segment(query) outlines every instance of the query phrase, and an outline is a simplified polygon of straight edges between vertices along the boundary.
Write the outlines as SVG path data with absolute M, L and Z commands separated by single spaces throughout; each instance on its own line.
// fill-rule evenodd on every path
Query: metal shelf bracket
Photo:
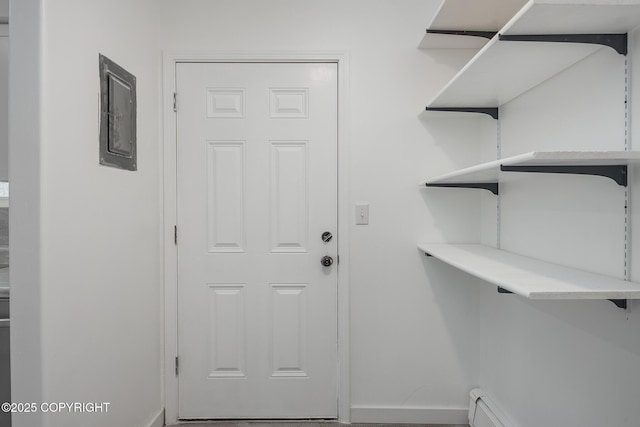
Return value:
M 621 55 L 627 55 L 628 51 L 627 42 L 627 33 L 622 34 L 554 34 L 532 35 L 499 35 L 499 40 L 504 41 L 516 41 L 551 42 L 574 43 L 593 44 L 600 44 L 612 48 Z
M 553 173 L 576 174 L 601 176 L 609 178 L 615 181 L 618 185 L 627 187 L 627 165 L 548 165 L 538 166 L 534 165 L 524 166 L 509 166 L 501 165 L 500 170 L 504 172 L 518 172 L 541 173 Z
M 628 305 L 628 300 L 624 299 L 610 299 L 609 301 L 616 305 L 619 308 L 623 309 L 627 309 Z
M 608 301 L 612 302 L 614 304 L 619 308 L 623 309 L 627 309 L 628 305 L 628 300 L 624 299 L 609 299 Z M 499 286 L 497 288 L 497 292 L 501 294 L 513 294 L 513 292 Z
M 426 182 L 426 187 L 432 187 L 455 188 L 463 188 L 482 189 L 487 190 L 491 192 L 495 195 L 499 195 L 499 187 L 498 183 L 430 183 Z
M 498 120 L 499 115 L 497 107 L 493 108 L 493 107 L 482 108 L 472 107 L 426 107 L 426 111 L 433 111 L 456 112 L 464 112 L 473 113 L 486 114 L 492 117 L 493 119 Z
M 498 33 L 490 31 L 477 31 L 455 30 L 440 30 L 426 29 L 427 34 L 433 34 L 456 35 L 463 36 L 480 37 L 490 39 L 494 37 Z

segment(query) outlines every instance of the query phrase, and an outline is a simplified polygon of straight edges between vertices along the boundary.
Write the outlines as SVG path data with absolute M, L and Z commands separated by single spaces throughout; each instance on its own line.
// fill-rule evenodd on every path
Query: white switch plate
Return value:
M 356 225 L 368 225 L 369 223 L 369 204 L 357 204 L 355 209 L 356 213 Z

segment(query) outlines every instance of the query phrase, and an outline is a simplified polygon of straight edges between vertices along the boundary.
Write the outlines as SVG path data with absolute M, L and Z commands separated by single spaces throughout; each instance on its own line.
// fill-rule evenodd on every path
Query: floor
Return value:
M 207 422 L 203 423 L 199 422 L 170 426 L 168 427 L 174 427 L 178 426 L 183 427 L 335 427 L 339 426 L 358 427 L 469 427 L 467 426 L 438 425 L 430 424 L 368 424 L 357 423 L 346 425 L 333 422 L 304 422 L 293 421 L 289 422 L 276 422 L 272 423 L 262 422 Z

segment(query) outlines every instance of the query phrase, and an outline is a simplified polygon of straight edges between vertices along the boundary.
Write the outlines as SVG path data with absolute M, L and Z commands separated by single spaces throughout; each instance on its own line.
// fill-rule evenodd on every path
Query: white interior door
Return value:
M 176 70 L 177 105 L 178 328 L 179 374 L 179 419 L 218 418 L 335 418 L 337 414 L 337 264 L 322 266 L 321 257 L 337 257 L 337 65 L 326 63 L 179 63 Z M 325 242 L 321 235 L 332 232 L 333 238 Z

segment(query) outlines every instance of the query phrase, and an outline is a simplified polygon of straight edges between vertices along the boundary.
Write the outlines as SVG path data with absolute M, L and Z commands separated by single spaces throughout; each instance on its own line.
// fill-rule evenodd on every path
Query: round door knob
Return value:
M 326 267 L 328 267 L 332 265 L 333 264 L 333 260 L 332 257 L 328 256 L 325 256 L 321 258 L 321 264 Z

